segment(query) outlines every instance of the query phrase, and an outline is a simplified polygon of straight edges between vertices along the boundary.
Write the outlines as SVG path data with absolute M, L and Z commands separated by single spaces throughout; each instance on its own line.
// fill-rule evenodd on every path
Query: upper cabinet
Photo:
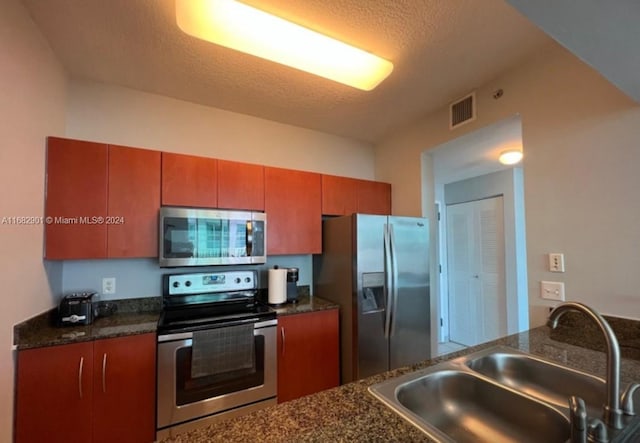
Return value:
M 218 208 L 264 211 L 265 207 L 264 176 L 264 167 L 260 165 L 242 163 L 230 161 L 218 160 L 218 171 L 217 175 L 218 195 Z
M 364 180 L 358 180 L 357 191 L 357 212 L 360 213 L 384 215 L 391 215 L 391 185 L 388 183 Z
M 161 203 L 165 206 L 173 206 L 257 210 L 264 210 L 264 166 L 195 156 L 163 152 L 162 157 L 162 192 Z
M 349 215 L 353 213 L 358 213 L 387 215 L 391 215 L 391 185 L 386 183 L 336 176 L 326 175 L 322 175 L 322 213 L 325 215 Z
M 50 217 L 45 223 L 45 258 L 52 259 L 97 258 L 106 257 L 107 245 L 107 233 L 104 224 L 78 223 L 84 217 L 107 217 L 107 207 L 108 146 L 103 144 L 49 137 L 47 145 L 47 155 L 45 216 Z
M 45 216 L 50 218 L 46 224 L 45 259 L 72 259 L 134 257 L 157 257 L 157 220 L 160 203 L 160 152 L 50 137 L 48 141 Z
M 347 215 L 355 212 L 386 215 L 391 213 L 391 185 L 385 183 L 180 154 L 67 139 L 49 137 L 47 149 L 45 216 L 51 219 L 45 226 L 45 259 L 89 259 L 93 258 L 158 257 L 158 214 L 160 205 L 265 211 L 267 215 L 267 254 L 272 255 L 316 254 L 322 252 L 321 228 L 323 215 Z
M 161 152 L 155 151 L 116 146 L 109 146 L 108 192 L 107 257 L 111 258 L 132 257 L 157 257 L 158 251 L 158 217 L 160 197 L 160 174 Z
M 310 254 L 320 253 L 322 248 L 321 195 L 321 175 L 316 173 L 269 167 L 265 167 L 265 211 L 267 215 L 267 254 L 274 255 Z
M 210 158 L 162 152 L 162 195 L 161 199 L 162 205 L 213 208 L 217 207 L 218 201 L 217 182 L 218 160 Z
M 325 215 L 348 215 L 357 212 L 357 194 L 358 180 L 350 178 L 330 175 L 322 175 L 322 213 Z

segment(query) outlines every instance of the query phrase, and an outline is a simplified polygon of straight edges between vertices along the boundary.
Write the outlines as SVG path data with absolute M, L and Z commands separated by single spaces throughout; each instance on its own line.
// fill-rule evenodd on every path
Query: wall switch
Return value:
M 564 263 L 564 255 L 561 253 L 549 253 L 549 271 L 554 272 L 565 272 Z
M 115 294 L 116 292 L 116 278 L 114 277 L 110 277 L 108 278 L 103 278 L 102 281 L 102 293 L 105 294 Z
M 541 293 L 541 298 L 550 300 L 561 301 L 565 301 L 564 283 L 560 282 L 541 281 L 540 289 Z

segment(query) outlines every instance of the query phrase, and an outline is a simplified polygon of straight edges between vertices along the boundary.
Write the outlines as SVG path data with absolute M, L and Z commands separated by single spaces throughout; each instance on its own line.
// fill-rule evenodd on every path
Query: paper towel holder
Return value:
M 281 270 L 277 264 L 273 268 L 268 270 L 268 304 L 270 305 L 277 306 L 282 305 L 287 303 L 287 275 L 288 271 L 286 268 Z

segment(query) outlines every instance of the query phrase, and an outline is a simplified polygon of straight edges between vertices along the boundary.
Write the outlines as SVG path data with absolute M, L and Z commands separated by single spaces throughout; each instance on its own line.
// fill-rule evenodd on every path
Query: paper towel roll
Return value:
M 287 269 L 268 269 L 268 303 L 276 305 L 281 304 L 286 302 L 287 286 Z

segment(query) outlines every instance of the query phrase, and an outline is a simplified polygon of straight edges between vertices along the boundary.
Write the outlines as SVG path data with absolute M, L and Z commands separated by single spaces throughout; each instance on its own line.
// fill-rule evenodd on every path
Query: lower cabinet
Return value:
M 88 342 L 19 351 L 17 363 L 15 437 L 16 442 L 118 442 L 147 443 L 155 441 L 155 381 L 156 339 L 155 334 L 143 334 Z
M 338 309 L 332 309 L 307 313 L 279 316 L 278 321 L 278 402 L 280 403 L 331 388 L 339 385 L 339 334 Z

